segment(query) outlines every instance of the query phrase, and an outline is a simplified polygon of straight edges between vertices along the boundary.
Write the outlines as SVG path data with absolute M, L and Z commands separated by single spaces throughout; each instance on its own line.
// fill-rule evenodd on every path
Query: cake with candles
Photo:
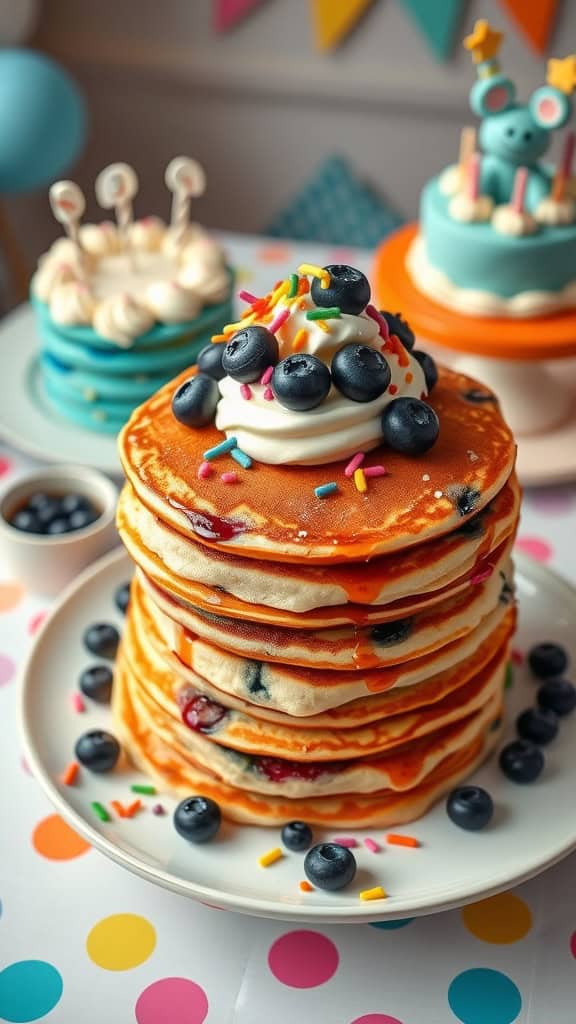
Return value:
M 403 318 L 375 309 L 366 276 L 348 265 L 302 266 L 263 297 L 252 296 L 239 321 L 227 327 L 200 356 L 196 370 L 179 375 L 135 411 L 120 434 L 119 445 L 126 481 L 118 509 L 118 529 L 136 568 L 113 689 L 114 729 L 127 753 L 161 791 L 212 798 L 227 818 L 260 826 L 297 820 L 332 827 L 399 824 L 414 819 L 473 772 L 500 740 L 505 675 L 515 618 L 513 572 L 510 555 L 518 520 L 519 494 L 514 472 L 515 444 L 493 394 L 469 378 L 437 366 L 428 354 L 414 347 L 414 336 Z
M 576 181 L 573 176 L 574 132 L 568 131 L 561 142 L 561 157 L 555 168 L 544 160 L 554 132 L 567 127 L 572 113 L 571 95 L 576 85 L 576 55 L 548 61 L 547 83 L 535 90 L 526 103 L 517 100 L 515 84 L 500 68 L 498 57 L 503 35 L 481 20 L 464 42 L 476 66 L 477 80 L 470 93 L 470 108 L 480 120 L 479 130 L 468 128 L 462 132 L 458 164 L 448 167 L 426 185 L 422 193 L 419 232 L 408 251 L 407 268 L 418 289 L 442 305 L 472 316 L 530 318 L 576 307 Z
M 40 260 L 30 288 L 40 333 L 42 381 L 48 404 L 58 415 L 91 430 L 116 434 L 137 406 L 180 370 L 194 363 L 199 352 L 232 316 L 232 277 L 222 246 L 189 218 L 191 200 L 205 190 L 204 172 L 196 161 L 180 156 L 167 165 L 166 183 L 173 196 L 170 223 L 153 216 L 138 220 L 133 218 L 133 203 L 139 184 L 131 166 L 116 163 L 103 170 L 96 180 L 96 197 L 102 208 L 114 210 L 115 219 L 95 224 L 81 224 L 86 202 L 78 186 L 69 181 L 55 183 L 49 192 L 53 216 L 64 226 L 67 237 L 57 240 Z

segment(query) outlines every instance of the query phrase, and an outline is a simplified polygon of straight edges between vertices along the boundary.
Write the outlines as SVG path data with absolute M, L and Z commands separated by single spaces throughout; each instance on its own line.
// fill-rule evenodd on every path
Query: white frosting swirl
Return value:
M 520 211 L 516 210 L 510 205 L 502 205 L 495 208 L 492 218 L 492 225 L 494 229 L 501 234 L 514 237 L 521 237 L 532 234 L 538 231 L 538 224 L 534 217 L 526 211 Z
M 77 281 L 63 283 L 53 290 L 50 300 L 50 313 L 54 321 L 62 326 L 85 325 L 91 323 L 94 312 L 94 298 L 89 289 L 84 283 Z
M 175 323 L 185 320 L 191 320 L 198 314 L 201 304 L 196 294 L 189 289 L 185 288 L 176 281 L 157 281 L 150 285 L 146 292 L 146 305 L 158 320 L 165 323 Z
M 121 245 L 118 231 L 116 225 L 109 221 L 105 221 L 99 224 L 86 224 L 79 228 L 79 238 L 83 249 L 88 253 L 96 257 L 102 257 L 119 251 Z
M 68 263 L 55 260 L 44 259 L 40 264 L 32 280 L 32 289 L 35 295 L 43 302 L 48 302 L 54 292 L 60 285 L 77 280 L 77 275 L 74 267 Z
M 195 223 L 191 223 L 181 235 L 171 227 L 167 228 L 162 244 L 162 249 L 165 254 L 173 258 L 181 259 L 185 250 L 199 239 L 206 237 L 205 233 L 201 227 Z
M 133 344 L 134 339 L 147 332 L 154 325 L 154 318 L 150 312 L 145 306 L 133 299 L 131 295 L 125 293 L 110 296 L 98 304 L 94 313 L 93 324 L 95 331 L 106 339 L 114 342 L 121 347 L 129 347 Z
M 576 219 L 576 202 L 569 196 L 556 200 L 549 196 L 542 199 L 535 211 L 535 217 L 538 222 L 549 226 L 559 226 L 572 224 Z
M 489 221 L 492 215 L 494 207 L 494 201 L 489 195 L 479 195 L 474 199 L 462 192 L 453 196 L 449 204 L 449 212 L 451 217 L 457 221 L 471 223 L 479 223 Z
M 159 250 L 166 235 L 166 228 L 164 223 L 160 218 L 153 216 L 149 216 L 131 224 L 128 230 L 128 240 L 129 246 L 133 249 L 151 252 Z
M 399 396 L 421 397 L 426 391 L 425 378 L 420 364 L 402 347 L 400 353 L 384 352 L 391 371 L 391 385 L 384 394 L 371 402 L 359 403 L 346 398 L 333 387 L 325 400 L 313 410 L 302 412 L 286 409 L 277 400 L 269 401 L 264 397 L 265 387 L 259 384 L 251 384 L 252 398 L 247 402 L 242 396 L 239 383 L 227 376 L 219 382 L 221 398 L 217 408 L 216 427 L 230 436 L 236 436 L 240 448 L 257 461 L 270 464 L 318 465 L 348 458 L 357 452 L 370 450 L 382 442 L 381 414 L 386 405 Z M 330 333 L 324 332 L 317 322 L 306 320 L 306 310 L 316 308 L 308 295 L 298 302 L 305 308 L 296 308 L 284 325 L 277 331 L 281 359 L 290 354 L 295 334 L 303 327 L 309 335 L 300 351 L 313 354 L 329 365 L 333 354 L 344 345 L 357 341 L 380 352 L 384 346 L 377 323 L 366 314 L 358 315 L 343 314 L 338 318 L 327 321 Z M 285 307 L 279 302 L 276 312 Z

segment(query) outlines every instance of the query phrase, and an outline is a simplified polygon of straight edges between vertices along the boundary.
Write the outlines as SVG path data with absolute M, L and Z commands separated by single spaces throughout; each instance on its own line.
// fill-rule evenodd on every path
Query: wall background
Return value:
M 91 196 L 95 174 L 107 163 L 122 159 L 135 165 L 142 184 L 136 211 L 167 213 L 169 200 L 163 185 L 163 170 L 171 156 L 185 152 L 198 158 L 208 171 L 208 191 L 196 208 L 197 217 L 214 226 L 252 232 L 260 230 L 286 198 L 297 191 L 323 157 L 336 151 L 348 156 L 358 172 L 386 193 L 405 216 L 416 215 L 419 190 L 427 178 L 456 155 L 461 124 L 471 122 L 466 95 L 474 78 L 470 58 L 458 45 L 451 62 L 438 65 L 407 14 L 392 0 L 378 0 L 358 28 L 335 54 L 317 54 L 306 0 L 269 0 L 240 26 L 225 36 L 213 34 L 209 0 L 44 0 L 32 45 L 53 54 L 74 73 L 85 93 L 91 113 L 90 141 L 83 159 L 71 173 Z M 56 234 L 45 194 L 9 200 L 8 212 L 32 261 Z M 524 97 L 544 80 L 544 66 L 512 29 L 504 44 L 503 63 Z M 549 51 L 563 56 L 576 48 L 576 1 L 564 0 Z M 499 28 L 509 27 L 495 0 L 471 0 L 462 31 L 484 16 Z M 102 215 L 93 201 L 87 213 L 98 218 Z

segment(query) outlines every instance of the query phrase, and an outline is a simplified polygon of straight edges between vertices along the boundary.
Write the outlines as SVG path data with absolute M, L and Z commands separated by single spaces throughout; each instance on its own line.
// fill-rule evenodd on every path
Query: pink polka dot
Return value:
M 12 659 L 4 654 L 0 654 L 0 687 L 10 682 L 14 676 L 16 666 Z
M 10 472 L 12 468 L 12 464 L 10 460 L 4 457 L 0 457 L 0 477 L 4 477 L 6 475 Z
M 527 536 L 517 538 L 516 547 L 525 554 L 534 559 L 541 562 L 548 562 L 551 558 L 553 554 L 553 550 L 550 544 L 546 541 L 540 538 Z
M 356 266 L 355 260 L 357 255 L 353 249 L 346 247 L 338 247 L 330 252 L 326 261 L 326 265 L 333 264 L 344 264 L 354 266 Z
M 355 1019 L 351 1024 L 402 1024 L 402 1022 L 397 1018 L 385 1014 L 375 1013 L 371 1013 Z
M 570 946 L 571 952 L 573 957 L 576 959 L 576 931 L 571 935 Z
M 28 624 L 28 631 L 29 635 L 34 635 L 39 629 L 47 617 L 48 613 L 45 609 L 36 613 L 30 620 Z
M 22 770 L 27 774 L 30 775 L 32 774 L 30 768 L 26 759 L 23 755 L 20 762 Z
M 185 978 L 172 977 L 162 979 L 151 984 L 140 994 L 135 1007 L 135 1014 L 138 1024 L 204 1024 L 208 1011 L 208 1000 L 202 988 L 194 982 Z
M 330 980 L 337 970 L 339 963 L 339 955 L 333 942 L 321 933 L 305 930 L 300 930 L 287 933 L 276 940 L 270 949 L 268 957 L 269 968 L 276 979 L 286 986 L 305 989 L 319 986 Z

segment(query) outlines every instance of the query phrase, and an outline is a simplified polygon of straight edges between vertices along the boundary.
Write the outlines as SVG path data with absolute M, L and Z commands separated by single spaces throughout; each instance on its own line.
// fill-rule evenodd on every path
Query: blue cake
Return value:
M 181 210 L 178 223 L 167 225 L 156 217 L 116 224 L 108 221 L 80 226 L 54 243 L 41 259 L 31 285 L 31 299 L 36 315 L 41 343 L 41 373 L 46 399 L 57 415 L 94 431 L 116 434 L 129 417 L 133 409 L 179 372 L 196 361 L 197 354 L 232 318 L 233 277 L 221 246 L 197 225 L 182 222 Z M 59 183 L 50 191 L 54 214 L 64 222 L 54 205 L 53 194 L 77 201 L 78 210 L 83 210 L 83 196 L 73 183 Z
M 574 133 L 565 136 L 561 160 L 556 168 L 543 161 L 554 131 L 567 125 L 572 113 L 571 94 L 576 86 L 576 55 L 548 62 L 547 84 L 536 89 L 526 104 L 517 103 L 514 83 L 501 72 L 497 56 L 503 36 L 481 20 L 464 44 L 471 52 L 479 75 L 470 95 L 471 109 L 481 120 L 477 138 L 474 129 L 464 129 L 458 165 L 450 166 L 425 185 L 421 196 L 420 232 L 410 248 L 406 264 L 416 286 L 440 304 L 473 316 L 530 318 L 576 307 L 576 182 L 572 174 Z

